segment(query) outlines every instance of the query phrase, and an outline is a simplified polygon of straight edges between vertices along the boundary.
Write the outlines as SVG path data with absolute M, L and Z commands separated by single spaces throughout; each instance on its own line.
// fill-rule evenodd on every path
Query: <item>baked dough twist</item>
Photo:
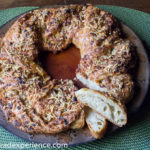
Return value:
M 19 18 L 9 29 L 1 41 L 0 46 L 0 107 L 8 121 L 18 128 L 26 132 L 47 133 L 57 133 L 68 129 L 73 122 L 77 119 L 81 112 L 83 105 L 77 99 L 74 94 L 77 89 L 71 80 L 61 80 L 51 79 L 50 77 L 40 66 L 38 59 L 38 55 L 41 50 L 47 50 L 54 53 L 61 51 L 66 48 L 72 43 L 77 47 L 80 48 L 81 60 L 77 72 L 77 76 L 79 79 L 84 78 L 94 83 L 98 89 L 115 98 L 123 102 L 129 98 L 132 93 L 133 83 L 129 74 L 128 75 L 128 70 L 134 66 L 132 56 L 134 49 L 130 41 L 122 39 L 120 36 L 120 27 L 117 20 L 109 13 L 90 5 L 71 5 L 58 8 L 39 9 L 28 12 Z

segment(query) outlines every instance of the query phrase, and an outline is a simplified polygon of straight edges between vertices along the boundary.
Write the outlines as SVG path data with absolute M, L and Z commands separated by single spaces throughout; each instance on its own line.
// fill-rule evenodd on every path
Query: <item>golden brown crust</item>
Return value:
M 80 114 L 79 118 L 72 123 L 71 125 L 71 129 L 80 129 L 84 127 L 85 123 L 85 114 L 83 109 L 82 112 Z
M 75 121 L 82 109 L 83 105 L 78 102 L 76 98 L 74 93 L 77 89 L 73 84 L 72 80 L 51 80 L 47 74 L 41 67 L 34 63 L 30 61 L 23 58 L 19 58 L 15 57 L 15 61 L 11 62 L 8 60 L 0 60 L 1 64 L 1 74 L 2 72 L 1 81 L 1 88 L 0 92 L 1 106 L 6 115 L 7 120 L 13 124 L 17 127 L 24 131 L 32 133 L 34 132 L 39 133 L 55 133 L 60 132 L 69 128 L 71 123 Z
M 98 8 L 88 5 L 70 5 L 54 9 L 40 9 L 29 12 L 19 18 L 10 28 L 0 42 L 0 67 L 1 71 L 0 78 L 0 100 L 1 108 L 4 112 L 8 121 L 20 129 L 27 132 L 34 133 L 32 132 L 41 133 L 55 133 L 60 132 L 69 128 L 71 123 L 75 121 L 81 111 L 83 106 L 74 96 L 74 92 L 76 88 L 70 80 L 58 81 L 50 78 L 47 74 L 37 63 L 38 54 L 41 48 L 55 53 L 64 49 L 72 42 L 78 47 L 80 48 L 81 56 L 81 60 L 80 67 L 77 72 L 96 82 L 100 85 L 104 83 L 99 82 L 99 78 L 102 73 L 109 74 L 105 76 L 105 78 L 110 76 L 110 78 L 123 76 L 128 70 L 127 68 L 132 58 L 132 52 L 129 41 L 125 41 L 120 38 L 120 29 L 117 20 L 110 14 Z M 123 93 L 127 93 L 124 99 L 126 99 L 131 92 L 131 90 L 117 90 L 119 96 Z M 109 93 L 109 89 L 113 87 L 113 83 L 111 81 L 110 84 L 106 84 L 107 95 Z M 126 84 L 127 87 L 133 84 L 131 80 L 127 80 L 130 85 Z M 124 85 L 125 81 L 125 77 L 121 81 Z M 126 78 L 131 78 L 127 73 Z M 110 71 L 108 65 L 112 65 Z M 57 107 L 53 103 L 58 103 Z M 109 58 L 109 57 L 115 55 L 115 57 Z M 106 60 L 104 60 L 104 56 L 106 56 Z M 125 46 L 125 48 L 119 48 Z M 88 61 L 89 68 L 87 65 Z M 57 88 L 56 91 L 53 89 Z

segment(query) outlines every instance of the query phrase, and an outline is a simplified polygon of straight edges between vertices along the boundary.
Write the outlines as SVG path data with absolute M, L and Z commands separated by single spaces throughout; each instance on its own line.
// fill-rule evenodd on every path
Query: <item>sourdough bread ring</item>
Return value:
M 1 40 L 0 45 L 0 106 L 4 113 L 7 120 L 20 129 L 26 132 L 33 133 L 57 133 L 68 129 L 71 125 L 80 115 L 84 105 L 78 101 L 75 95 L 76 87 L 71 80 L 60 80 L 52 79 L 43 69 L 39 64 L 38 57 L 40 50 L 45 50 L 56 53 L 66 48 L 72 43 L 80 49 L 81 59 L 77 73 L 77 78 L 82 82 L 92 89 L 98 90 L 115 99 L 123 103 L 130 98 L 133 92 L 133 82 L 128 71 L 134 67 L 133 55 L 134 53 L 134 48 L 132 44 L 129 40 L 121 38 L 121 30 L 118 21 L 109 13 L 90 5 L 71 5 L 63 7 L 33 10 L 20 17 L 9 29 Z

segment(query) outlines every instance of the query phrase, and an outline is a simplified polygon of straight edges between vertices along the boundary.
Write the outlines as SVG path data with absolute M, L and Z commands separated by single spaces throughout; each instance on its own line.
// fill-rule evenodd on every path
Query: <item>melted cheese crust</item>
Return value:
M 7 120 L 20 129 L 26 132 L 47 133 L 57 133 L 65 130 L 69 128 L 71 123 L 75 121 L 78 116 L 81 112 L 83 106 L 76 98 L 74 93 L 77 89 L 71 80 L 59 80 L 51 79 L 38 63 L 38 54 L 41 49 L 50 51 L 56 53 L 66 48 L 72 43 L 76 45 L 80 49 L 81 57 L 81 61 L 77 73 L 79 73 L 86 78 L 99 84 L 100 87 L 105 88 L 106 93 L 116 98 L 120 96 L 123 99 L 127 99 L 132 91 L 133 83 L 127 71 L 134 66 L 133 56 L 134 50 L 132 44 L 129 40 L 125 40 L 120 37 L 120 28 L 117 20 L 109 13 L 90 5 L 70 5 L 59 8 L 51 9 L 40 9 L 29 12 L 20 17 L 10 28 L 2 39 L 0 45 L 0 107 L 3 111 Z M 124 98 L 123 95 L 127 95 Z

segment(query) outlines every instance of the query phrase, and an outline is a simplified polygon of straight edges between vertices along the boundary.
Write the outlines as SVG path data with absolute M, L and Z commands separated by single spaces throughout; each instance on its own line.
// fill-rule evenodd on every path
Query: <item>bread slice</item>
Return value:
M 84 110 L 82 110 L 80 115 L 78 119 L 74 121 L 71 125 L 71 129 L 79 129 L 84 127 L 85 123 L 85 115 Z
M 116 101 L 111 98 L 106 96 L 102 93 L 94 90 L 83 88 L 75 92 L 75 94 L 79 101 L 85 105 L 88 106 L 98 113 L 100 114 L 111 122 L 120 127 L 126 124 L 127 122 L 127 116 L 124 105 Z
M 93 137 L 98 139 L 102 138 L 105 133 L 105 132 L 107 129 L 107 123 L 106 119 L 99 114 L 95 112 L 90 108 L 89 107 L 85 107 L 85 114 L 86 122 L 91 133 Z

